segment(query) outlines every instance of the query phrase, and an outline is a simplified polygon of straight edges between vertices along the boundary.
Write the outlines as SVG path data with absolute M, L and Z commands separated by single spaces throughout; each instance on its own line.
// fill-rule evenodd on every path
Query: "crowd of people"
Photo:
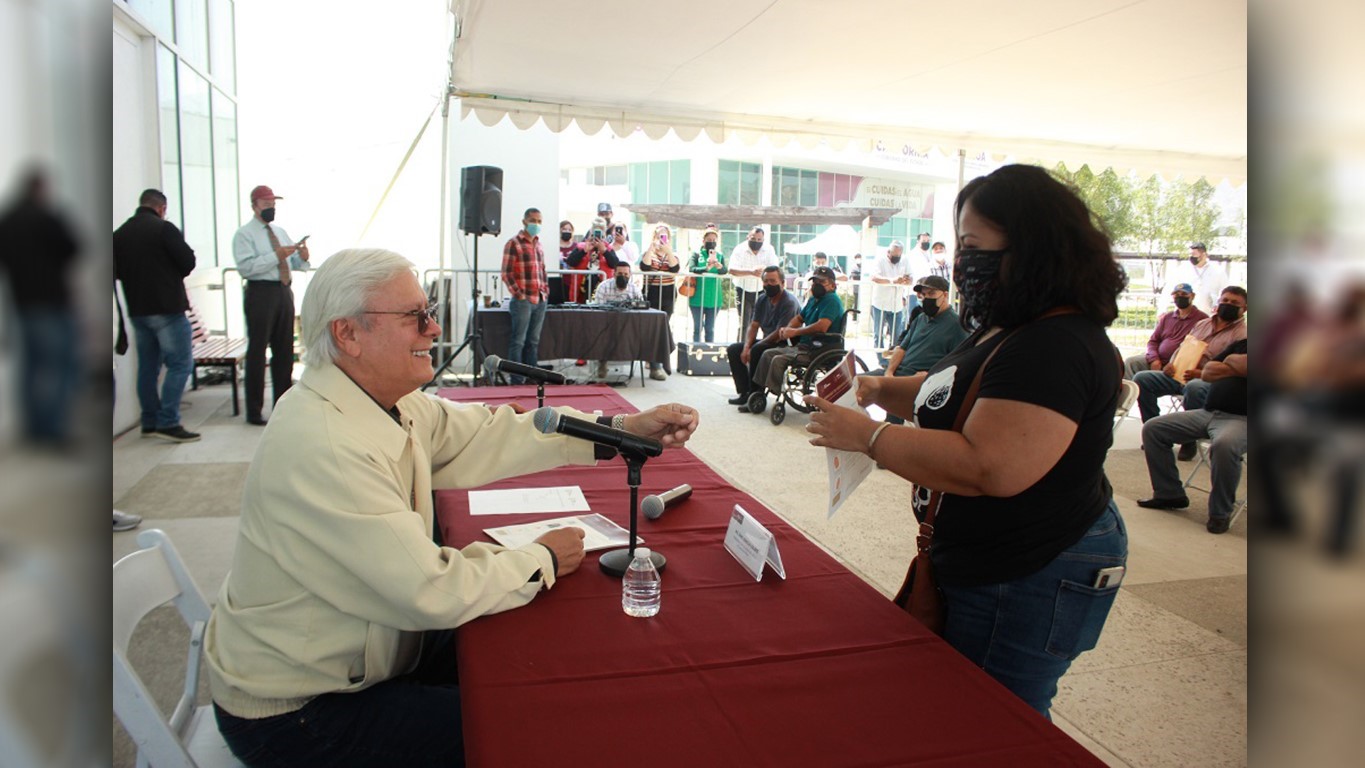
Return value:
M 743 323 L 741 338 L 726 349 L 736 394 L 728 403 L 747 413 L 754 392 L 776 391 L 803 342 L 843 329 L 841 285 L 870 292 L 875 343 L 886 350 L 885 368 L 857 378 L 856 401 L 885 410 L 885 421 L 809 395 L 811 444 L 860 452 L 907 482 L 907 505 L 922 523 L 920 553 L 931 561 L 946 609 L 943 638 L 1045 717 L 1070 663 L 1098 642 L 1127 563 L 1128 533 L 1104 469 L 1123 379 L 1135 382 L 1154 497 L 1137 501 L 1142 507 L 1177 508 L 1190 504 L 1177 475 L 1176 447 L 1207 439 L 1213 486 L 1207 529 L 1227 531 L 1247 441 L 1247 291 L 1222 284 L 1209 300 L 1208 281 L 1223 281 L 1198 242 L 1144 353 L 1124 359 L 1107 336 L 1128 278 L 1077 194 L 1038 167 L 1009 165 L 967 184 L 954 202 L 955 253 L 924 232 L 911 249 L 896 241 L 882 258 L 852 258 L 849 273 L 818 252 L 798 297 L 759 226 L 727 254 L 713 225 L 703 229 L 698 250 L 680 255 L 669 226 L 655 225 L 641 251 L 605 202 L 581 240 L 568 220 L 559 223 L 560 276 L 549 275 L 541 242 L 542 212 L 531 207 L 503 248 L 502 273 L 512 323 L 507 359 L 534 367 L 547 305 L 553 301 L 644 304 L 672 315 L 677 294 L 687 298 L 697 342 L 715 342 L 715 315 L 731 298 Z M 235 754 L 249 765 L 346 764 L 361 733 L 367 750 L 412 764 L 459 763 L 461 748 L 450 630 L 479 615 L 520 607 L 574 571 L 583 558 L 582 533 L 562 529 L 518 549 L 476 543 L 457 550 L 432 541 L 432 488 L 468 487 L 561 464 L 611 460 L 611 449 L 538 433 L 520 408 L 456 405 L 418 392 L 433 375 L 431 349 L 441 334 L 437 313 L 405 258 L 389 251 L 354 249 L 332 255 L 314 272 L 299 319 L 307 369 L 291 390 L 289 369 L 272 367 L 274 407 L 246 483 L 234 561 L 205 637 L 218 726 Z M 115 238 L 116 275 L 123 281 L 148 385 L 139 379 L 144 434 L 174 441 L 198 439 L 179 425 L 175 404 L 184 385 L 184 279 L 195 257 L 165 216 L 165 197 L 150 189 Z M 277 195 L 263 185 L 251 192 L 253 217 L 234 237 L 234 252 L 249 288 L 245 301 L 249 335 L 247 421 L 263 424 L 264 355 L 273 345 L 293 313 L 290 273 L 311 267 L 307 247 L 273 224 Z M 700 423 L 697 409 L 676 403 L 597 422 L 674 446 L 685 444 Z M 1184 407 L 1161 415 L 1158 400 L 1175 394 Z M 1341 314 L 1358 320 L 1359 296 Z

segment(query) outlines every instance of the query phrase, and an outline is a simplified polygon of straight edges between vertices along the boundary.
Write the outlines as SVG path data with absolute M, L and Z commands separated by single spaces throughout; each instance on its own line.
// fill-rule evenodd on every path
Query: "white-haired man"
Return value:
M 307 369 L 273 414 L 248 472 L 232 569 L 222 589 L 205 637 L 211 688 L 220 730 L 236 756 L 250 765 L 461 765 L 463 756 L 451 629 L 479 616 L 519 607 L 576 569 L 584 556 L 581 530 L 560 529 L 514 550 L 475 542 L 461 550 L 433 543 L 433 489 L 477 486 L 506 477 L 567 464 L 590 464 L 605 454 L 591 443 L 536 431 L 529 416 L 506 406 L 494 409 L 439 400 L 417 390 L 433 376 L 430 349 L 442 331 L 408 260 L 389 251 L 349 250 L 334 254 L 317 270 L 305 296 L 301 317 Z M 620 419 L 619 427 L 676 446 L 686 442 L 699 422 L 694 409 L 672 403 Z

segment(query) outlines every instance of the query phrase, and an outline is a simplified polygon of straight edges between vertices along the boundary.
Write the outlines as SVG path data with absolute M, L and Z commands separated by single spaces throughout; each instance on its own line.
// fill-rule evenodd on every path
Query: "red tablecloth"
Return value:
M 652 619 L 634 619 L 621 612 L 620 582 L 597 569 L 598 553 L 589 553 L 580 569 L 524 608 L 479 619 L 460 628 L 458 646 L 466 754 L 470 766 L 615 765 L 640 760 L 652 766 L 884 766 L 916 764 L 1042 766 L 1103 764 L 757 501 L 732 486 L 687 450 L 670 450 L 644 467 L 641 496 L 690 482 L 694 495 L 653 522 L 640 516 L 641 539 L 667 557 L 661 612 Z M 629 501 L 624 463 L 618 459 L 591 467 L 570 467 L 497 483 L 489 488 L 579 484 L 593 509 L 627 526 Z M 770 571 L 756 584 L 721 545 L 731 510 L 738 502 L 775 535 L 788 576 L 785 582 Z M 445 541 L 457 546 L 487 538 L 481 529 L 535 519 L 526 515 L 470 517 L 466 491 L 437 492 L 437 511 Z M 547 403 L 610 414 L 635 410 L 607 387 L 547 387 Z M 444 398 L 535 406 L 534 387 L 440 390 Z

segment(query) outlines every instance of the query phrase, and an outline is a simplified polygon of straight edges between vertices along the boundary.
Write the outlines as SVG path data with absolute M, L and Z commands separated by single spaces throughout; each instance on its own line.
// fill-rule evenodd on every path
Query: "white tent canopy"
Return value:
M 856 228 L 846 225 L 832 225 L 811 239 L 801 242 L 789 242 L 783 249 L 784 254 L 807 255 L 819 251 L 831 256 L 851 256 L 864 250 L 862 237 Z
M 639 130 L 656 139 L 671 130 L 682 138 L 740 139 L 841 147 L 848 143 L 992 157 L 1159 173 L 1244 181 L 1247 171 L 1247 7 L 1241 0 L 979 0 L 969 3 L 913 3 L 902 0 L 693 0 L 684 4 L 605 0 L 587 6 L 519 0 L 450 0 L 457 21 L 451 81 L 464 111 L 491 125 L 507 116 L 522 129 L 540 121 L 556 132 L 574 123 L 591 135 L 608 126 L 619 136 Z

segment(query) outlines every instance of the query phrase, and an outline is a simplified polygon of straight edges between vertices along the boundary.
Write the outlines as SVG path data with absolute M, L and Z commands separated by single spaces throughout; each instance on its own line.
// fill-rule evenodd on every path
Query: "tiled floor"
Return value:
M 1135 418 L 1122 424 L 1107 465 L 1130 535 L 1129 573 L 1097 649 L 1079 658 L 1061 684 L 1054 710 L 1056 723 L 1112 766 L 1239 766 L 1247 763 L 1247 559 L 1246 514 L 1223 537 L 1204 531 L 1205 495 L 1193 491 L 1191 509 L 1175 513 L 1137 508 L 1133 499 L 1150 491 L 1138 443 L 1140 426 Z M 702 423 L 690 446 L 703 460 L 785 517 L 887 595 L 898 587 L 911 553 L 907 484 L 887 471 L 876 471 L 831 520 L 822 506 L 826 486 L 824 452 L 807 445 L 806 417 L 790 411 L 786 423 L 774 427 L 765 416 L 742 415 L 724 401 L 733 394 L 729 378 L 694 378 L 676 375 L 664 382 L 633 383 L 617 390 L 639 408 L 670 401 L 687 402 L 702 411 Z M 187 394 L 186 427 L 204 433 L 200 443 L 174 445 L 139 437 L 136 430 L 115 440 L 113 500 L 117 508 L 146 516 L 142 528 L 159 527 L 170 535 L 211 600 L 230 566 L 240 485 L 261 431 L 232 416 L 226 384 Z M 173 668 L 183 663 L 183 643 L 153 627 L 133 639 L 143 646 L 141 659 L 162 659 Z M 131 745 L 115 722 L 115 765 L 133 765 Z M 114 558 L 135 549 L 136 531 L 113 535 Z

